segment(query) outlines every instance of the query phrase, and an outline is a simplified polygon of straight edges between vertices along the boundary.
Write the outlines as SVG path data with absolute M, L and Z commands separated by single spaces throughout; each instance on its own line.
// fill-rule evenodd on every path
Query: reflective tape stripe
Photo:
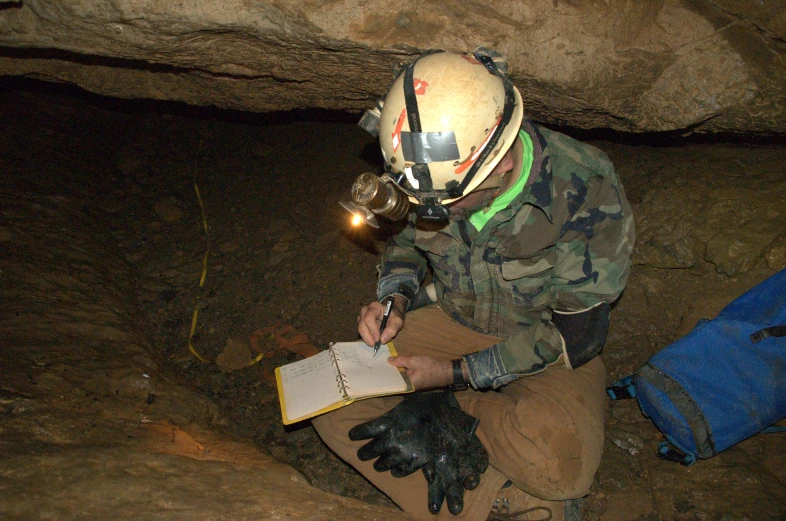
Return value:
M 415 163 L 425 163 L 458 160 L 460 156 L 454 132 L 453 131 L 441 132 L 426 132 L 420 133 L 403 131 L 401 134 L 401 142 L 404 159 Z

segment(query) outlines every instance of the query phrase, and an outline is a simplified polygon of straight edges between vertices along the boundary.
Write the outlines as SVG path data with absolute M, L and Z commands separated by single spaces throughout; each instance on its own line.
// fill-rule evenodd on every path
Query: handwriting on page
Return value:
M 349 343 L 338 343 L 334 345 L 340 360 L 339 364 L 348 382 L 352 396 L 358 397 L 394 391 L 406 391 L 406 383 L 397 369 L 386 361 L 391 354 L 389 348 L 386 344 L 382 345 L 376 357 L 373 356 L 373 349 L 361 341 Z
M 347 364 L 350 364 L 355 367 L 370 370 L 372 367 L 371 362 L 370 364 L 371 359 L 367 353 L 358 352 L 352 351 L 344 351 L 341 355 L 341 360 Z
M 304 375 L 317 371 L 321 371 L 327 368 L 332 372 L 332 362 L 328 356 L 314 356 L 303 360 L 296 364 L 293 364 L 282 367 L 282 375 L 286 373 L 289 378 L 298 378 Z
M 314 356 L 279 368 L 285 395 L 287 413 L 290 418 L 298 418 L 343 400 L 343 396 L 339 389 L 336 379 L 336 371 L 327 350 Z

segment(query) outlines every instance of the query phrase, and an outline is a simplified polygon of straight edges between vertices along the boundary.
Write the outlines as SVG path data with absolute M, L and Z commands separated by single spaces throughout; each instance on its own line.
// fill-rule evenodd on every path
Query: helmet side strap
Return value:
M 420 119 L 414 84 L 414 68 L 417 62 L 416 59 L 405 71 L 403 84 L 407 115 L 410 131 L 413 133 L 421 133 L 421 128 Z M 432 179 L 428 165 L 424 163 L 416 163 L 412 169 L 412 173 L 419 184 L 419 191 L 428 192 L 432 191 L 433 187 Z

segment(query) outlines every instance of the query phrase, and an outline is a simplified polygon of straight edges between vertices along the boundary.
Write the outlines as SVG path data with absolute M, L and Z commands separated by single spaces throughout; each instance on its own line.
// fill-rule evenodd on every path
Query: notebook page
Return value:
M 405 392 L 408 386 L 397 368 L 388 364 L 387 359 L 391 354 L 387 344 L 382 344 L 375 358 L 373 355 L 373 347 L 368 346 L 362 341 L 337 343 L 332 347 L 336 350 L 339 360 L 339 366 L 345 376 L 351 390 L 350 395 L 357 398 L 367 395 L 386 393 Z
M 336 370 L 329 355 L 329 351 L 324 351 L 316 355 L 281 367 L 279 370 L 281 378 L 287 414 L 288 418 L 293 420 L 307 415 L 344 400 L 344 395 L 340 392 L 336 379 Z

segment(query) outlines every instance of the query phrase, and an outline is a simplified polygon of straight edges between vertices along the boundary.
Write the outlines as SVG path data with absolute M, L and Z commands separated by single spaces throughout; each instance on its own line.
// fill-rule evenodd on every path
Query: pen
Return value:
M 393 301 L 393 297 L 389 297 L 387 301 L 386 307 L 383 315 L 380 327 L 380 339 L 375 344 L 372 358 L 375 357 L 380 347 L 381 341 L 381 335 L 384 330 L 385 329 L 391 313 Z

